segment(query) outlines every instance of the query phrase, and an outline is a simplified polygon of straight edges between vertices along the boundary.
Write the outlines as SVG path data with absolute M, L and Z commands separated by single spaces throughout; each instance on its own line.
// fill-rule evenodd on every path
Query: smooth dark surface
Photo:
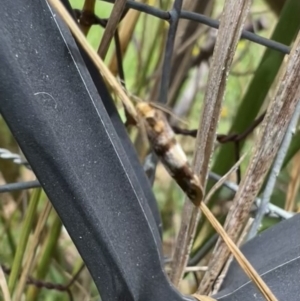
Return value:
M 81 55 L 85 63 L 89 73 L 105 107 L 111 121 L 119 137 L 121 143 L 125 151 L 142 188 L 149 206 L 151 210 L 160 234 L 160 239 L 162 236 L 162 223 L 156 200 L 154 196 L 148 179 L 145 174 L 143 169 L 140 164 L 135 150 L 130 140 L 113 102 L 105 86 L 102 78 L 93 63 L 77 41 L 75 41 L 79 49 Z M 70 5 L 68 0 L 61 0 L 71 15 L 74 15 Z M 61 29 L 64 31 L 64 27 Z
M 85 262 L 101 294 L 103 300 L 183 300 L 181 296 L 170 286 L 161 266 L 160 250 L 161 246 L 159 232 L 136 173 L 133 168 L 118 135 L 121 131 L 116 131 L 87 70 L 74 41 L 62 23 L 52 18 L 48 5 L 44 0 L 17 0 L 2 3 L 0 25 L 0 56 L 1 60 L 0 77 L 0 105 L 1 113 L 7 122 L 29 162 L 68 231 Z M 107 97 L 107 91 L 99 84 L 98 90 L 101 96 Z M 61 33 L 56 22 L 60 24 Z M 60 33 L 64 35 L 64 42 Z
M 300 214 L 298 214 L 291 219 L 284 221 L 265 231 L 244 245 L 241 250 L 254 267 L 259 273 L 275 295 L 278 300 L 283 300 L 296 301 L 300 300 L 300 288 L 299 284 L 300 274 Z M 249 279 L 239 266 L 236 261 L 233 261 L 219 293 L 215 296 L 218 300 L 227 301 L 264 301 L 265 299 L 258 290 L 249 280 Z

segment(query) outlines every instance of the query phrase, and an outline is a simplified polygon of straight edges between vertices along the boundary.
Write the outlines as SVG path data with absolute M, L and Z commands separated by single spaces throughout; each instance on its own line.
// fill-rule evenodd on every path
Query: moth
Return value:
M 50 0 L 52 6 L 58 11 L 60 15 L 69 27 L 71 31 L 88 55 L 104 78 L 109 87 L 122 102 L 132 120 L 138 123 L 143 122 L 146 129 L 147 135 L 154 151 L 170 174 L 185 193 L 196 206 L 200 205 L 203 195 L 203 191 L 199 179 L 190 166 L 184 152 L 176 140 L 175 135 L 162 112 L 159 111 L 149 104 L 145 102 L 137 103 L 136 108 L 132 103 L 121 86 L 102 60 L 88 42 L 83 34 L 73 19 L 66 10 L 62 4 L 58 1 Z
M 193 171 L 181 146 L 177 141 L 175 135 L 164 114 L 147 102 L 140 102 L 136 104 L 136 109 L 141 121 L 144 123 L 145 129 L 152 148 L 155 153 L 159 158 L 164 166 L 171 176 L 186 194 L 195 206 L 199 206 L 203 197 L 203 190 L 198 177 Z

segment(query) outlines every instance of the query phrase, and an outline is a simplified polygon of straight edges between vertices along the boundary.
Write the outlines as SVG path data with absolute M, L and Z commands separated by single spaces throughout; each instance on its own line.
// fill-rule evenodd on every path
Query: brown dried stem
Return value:
M 5 301 L 11 301 L 10 291 L 9 293 L 9 291 L 7 282 L 2 268 L 0 265 L 0 286 L 2 293 L 3 296 Z
M 217 301 L 217 300 L 210 297 L 197 294 L 192 295 L 198 300 L 201 301 Z
M 79 25 L 84 35 L 87 36 L 88 33 L 91 27 L 92 26 L 90 21 L 88 20 L 94 15 L 95 1 L 97 0 L 85 0 L 82 10 L 79 20 Z
M 217 220 L 206 206 L 205 203 L 214 193 L 226 180 L 230 175 L 231 173 L 235 171 L 245 157 L 246 155 L 244 154 L 237 163 L 233 166 L 229 172 L 218 181 L 207 195 L 204 202 L 200 203 L 200 208 L 216 231 L 221 237 L 240 265 L 251 280 L 255 283 L 267 300 L 273 301 L 277 300 L 271 291 L 248 261 L 227 234 Z M 238 246 L 241 244 L 245 236 L 243 232 L 238 242 Z M 248 223 L 244 229 L 245 232 L 248 232 L 251 223 Z M 216 283 L 215 290 L 221 285 L 222 278 L 221 280 L 219 276 L 220 281 Z M 223 270 L 224 274 L 229 265 L 228 261 Z
M 268 301 L 277 301 L 276 298 L 268 287 L 256 271 L 251 265 L 235 244 L 226 233 L 218 221 L 210 211 L 206 205 L 202 202 L 200 205 L 200 208 L 212 225 L 221 237 L 226 247 L 230 250 L 237 261 L 242 268 L 249 277 L 256 285 L 261 292 Z
M 178 30 L 175 42 L 171 73 L 170 85 L 168 99 L 169 104 L 173 106 L 175 99 L 178 94 L 178 89 L 186 76 L 190 67 L 192 58 L 192 51 L 195 44 L 196 40 L 188 45 L 184 51 L 179 51 L 183 44 L 191 38 L 197 31 L 203 32 L 208 28 L 202 24 L 198 24 L 190 20 L 180 20 L 179 23 Z M 183 10 L 187 10 L 206 15 L 210 15 L 212 11 L 215 1 L 209 0 L 198 1 L 190 0 L 186 0 L 183 4 Z
M 287 211 L 294 211 L 296 207 L 297 197 L 300 185 L 300 179 L 299 175 L 300 171 L 300 152 L 298 152 L 294 157 L 292 160 L 291 168 L 290 173 L 290 177 L 286 195 L 285 208 L 283 208 Z
M 224 144 L 230 142 L 238 142 L 243 140 L 247 138 L 248 135 L 252 133 L 257 126 L 262 122 L 265 116 L 265 112 L 262 114 L 255 120 L 253 122 L 248 128 L 241 133 L 239 134 L 228 134 L 230 135 L 218 134 L 216 135 L 216 139 L 219 143 Z M 197 137 L 197 134 L 198 130 L 196 129 L 188 130 L 190 129 L 183 129 L 177 126 L 172 126 L 173 131 L 177 134 L 189 136 L 193 137 Z
M 216 131 L 222 102 L 224 96 L 227 78 L 236 48 L 238 42 L 248 13 L 250 8 L 251 0 L 241 1 L 243 0 L 227 0 L 225 3 L 217 38 L 208 79 L 207 87 L 204 100 L 204 107 L 197 137 L 197 147 L 194 158 L 194 169 L 197 174 L 200 174 L 200 180 L 203 187 L 205 187 L 209 164 L 214 145 L 216 135 Z M 197 208 L 193 207 L 192 203 L 186 200 L 184 206 L 180 231 L 178 237 L 172 264 L 172 269 L 171 280 L 177 287 L 182 277 L 185 267 L 187 263 L 196 228 L 197 222 L 200 216 Z
M 60 1 L 56 0 L 48 0 L 52 7 L 57 11 L 69 28 L 76 39 L 77 40 L 93 62 L 111 89 L 122 102 L 125 107 L 127 111 L 136 123 L 138 120 L 138 116 L 134 106 L 125 92 L 121 85 L 112 74 L 101 58 L 98 55 L 87 41 L 85 37 Z
M 122 55 L 123 56 L 124 56 L 128 47 L 129 43 L 130 42 L 135 28 L 141 12 L 136 10 L 129 10 L 119 28 L 119 36 Z M 117 56 L 116 53 L 112 56 L 112 58 L 109 64 L 109 68 L 113 75 L 116 75 L 118 72 Z M 147 0 L 142 0 L 141 3 L 145 3 L 146 1 Z
M 37 248 L 40 242 L 41 238 L 42 231 L 44 228 L 50 213 L 52 206 L 51 204 L 48 200 L 42 212 L 39 217 L 35 231 L 33 235 L 32 242 L 30 245 L 28 252 L 28 255 L 25 261 L 25 262 L 20 278 L 16 291 L 16 293 L 13 300 L 17 301 L 21 300 L 24 289 L 28 275 L 30 274 L 33 264 L 34 259 L 36 254 Z
M 113 39 L 115 32 L 120 21 L 126 5 L 126 0 L 117 0 L 114 5 L 109 19 L 105 28 L 105 30 L 98 49 L 98 53 L 100 57 L 104 60 L 106 56 L 108 50 L 112 39 Z
M 213 290 L 212 295 L 214 295 L 218 293 L 226 276 L 229 268 L 234 257 L 234 256 L 231 255 L 229 259 L 226 263 L 216 281 L 214 285 L 214 289 Z M 252 224 L 253 224 L 253 218 L 250 218 L 244 228 L 242 232 L 236 245 L 239 249 L 244 242 L 247 237 L 248 234 Z
M 285 69 L 278 83 L 274 99 L 270 104 L 259 135 L 258 140 L 255 144 L 252 157 L 244 178 L 235 196 L 232 206 L 225 223 L 225 229 L 233 241 L 237 241 L 239 234 L 249 215 L 251 207 L 263 183 L 265 177 L 270 167 L 282 141 L 288 125 L 291 119 L 297 103 L 300 99 L 300 33 L 299 33 L 287 62 Z M 209 265 L 209 269 L 202 280 L 199 292 L 205 294 L 210 291 L 213 283 L 216 277 L 220 272 L 229 255 L 229 251 L 223 241 L 220 240 L 216 247 Z

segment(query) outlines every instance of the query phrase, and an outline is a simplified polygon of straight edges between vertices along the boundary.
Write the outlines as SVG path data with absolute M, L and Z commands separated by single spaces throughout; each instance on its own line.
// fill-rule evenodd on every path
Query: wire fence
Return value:
M 176 31 L 179 19 L 184 19 L 194 21 L 208 26 L 217 29 L 219 28 L 219 21 L 198 13 L 181 10 L 183 0 L 175 0 L 172 9 L 168 11 L 165 11 L 143 3 L 127 0 L 126 7 L 137 10 L 169 22 L 169 30 L 166 43 L 164 60 L 163 63 L 159 97 L 158 98 L 158 102 L 166 102 L 171 69 L 171 63 Z M 290 47 L 281 43 L 262 37 L 249 31 L 244 30 L 242 33 L 241 38 L 246 39 L 255 43 L 280 52 L 284 54 L 290 54 Z M 113 3 L 116 1 L 110 0 L 102 0 L 106 2 Z
M 38 180 L 34 180 L 32 181 L 20 182 L 4 184 L 5 185 L 0 185 L 0 193 L 10 192 L 35 188 L 42 187 Z M 0 159 L 10 160 L 17 164 L 22 165 L 31 170 L 31 168 L 27 161 L 23 160 L 19 154 L 13 153 L 6 149 L 0 147 Z M 267 215 L 284 219 L 287 219 L 293 216 L 294 214 L 286 211 L 273 204 L 269 204 L 264 212 Z M 231 191 L 235 193 L 238 189 L 238 185 L 229 181 L 227 181 L 222 185 Z M 217 181 L 222 177 L 210 171 L 209 176 L 212 180 Z M 259 208 L 261 203 L 261 199 L 257 198 L 255 204 L 256 207 Z
M 167 102 L 167 97 L 170 78 L 173 51 L 177 27 L 180 19 L 190 20 L 202 24 L 209 26 L 207 27 L 219 29 L 219 21 L 198 13 L 182 10 L 181 11 L 183 0 L 175 0 L 171 9 L 166 11 L 143 3 L 127 0 L 126 5 L 126 10 L 122 17 L 123 19 L 129 9 L 133 9 L 166 21 L 169 23 L 169 28 L 165 48 L 159 92 L 157 101 L 163 103 Z M 265 38 L 247 30 L 242 30 L 241 39 L 245 39 L 287 55 L 290 51 L 290 47 L 281 43 Z M 28 189 L 40 187 L 40 183 L 37 181 L 32 181 L 16 183 L 10 183 L 0 186 L 0 193 L 11 192 L 17 190 Z M 6 149 L 0 148 L 0 158 L 11 160 L 17 164 L 23 165 L 30 169 L 29 165 L 20 155 L 13 153 Z M 223 135 L 219 137 L 220 143 L 235 142 L 242 140 L 250 133 L 246 130 L 247 134 Z M 290 217 L 290 214 L 275 206 L 270 212 L 275 212 L 275 215 L 285 218 Z M 184 130 L 174 127 L 174 131 L 178 134 L 196 136 L 195 130 Z M 147 174 L 151 179 L 151 172 L 153 179 L 154 170 L 157 162 L 157 158 L 151 157 L 150 164 L 152 171 L 147 170 Z M 107 19 L 102 19 L 97 16 L 94 16 L 92 23 L 105 27 L 107 23 Z M 259 122 L 255 122 L 250 127 L 250 132 L 256 127 L 265 115 L 263 113 L 258 119 Z M 227 187 L 234 190 L 232 187 L 236 188 L 234 183 L 228 183 Z M 220 176 L 211 173 L 210 177 L 215 180 Z M 75 12 L 77 19 L 80 14 L 80 10 L 76 9 Z M 117 52 L 118 60 L 121 60 L 120 50 Z M 110 0 L 102 0 L 105 2 L 113 3 L 116 1 Z
M 180 19 L 190 20 L 202 24 L 209 26 L 207 27 L 218 29 L 220 23 L 219 21 L 198 13 L 182 10 L 183 0 L 175 0 L 171 9 L 167 11 L 142 3 L 129 0 L 126 3 L 126 9 L 133 9 L 139 11 L 166 21 L 169 23 L 169 28 L 167 38 L 165 45 L 164 57 L 162 65 L 161 74 L 158 90 L 159 92 L 156 101 L 163 104 L 166 104 L 168 97 L 168 91 L 170 82 L 172 66 L 172 56 L 174 48 L 175 39 L 178 23 Z M 245 39 L 282 53 L 283 54 L 289 54 L 290 50 L 290 47 L 281 43 L 265 38 L 247 30 L 242 30 L 241 39 Z M 158 161 L 157 157 L 152 152 L 148 157 L 144 168 L 151 183 L 153 184 L 155 175 L 155 172 Z M 125 81 L 122 63 L 122 55 L 119 46 L 118 33 L 115 36 L 116 51 L 119 73 L 121 80 Z M 236 161 L 239 161 L 239 141 L 244 138 L 236 139 L 235 144 Z M 228 142 L 233 140 L 234 138 L 230 136 L 222 137 Z M 240 169 L 238 168 L 237 174 L 239 183 L 240 177 Z M 103 0 L 104 2 L 115 3 L 113 0 Z M 177 133 L 185 134 L 179 129 L 177 129 Z M 100 24 L 105 27 L 101 21 Z M 201 59 L 195 61 L 201 61 Z

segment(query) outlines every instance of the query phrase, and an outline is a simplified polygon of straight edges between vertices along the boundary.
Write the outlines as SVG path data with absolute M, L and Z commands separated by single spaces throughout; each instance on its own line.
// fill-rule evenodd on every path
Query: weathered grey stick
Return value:
M 260 227 L 263 218 L 268 208 L 270 201 L 276 182 L 277 177 L 280 171 L 285 157 L 288 150 L 299 119 L 300 113 L 300 100 L 299 100 L 283 140 L 278 153 L 275 160 L 267 182 L 263 195 L 261 199 L 261 203 L 258 208 L 255 218 L 248 235 L 248 240 L 254 237 L 257 233 Z
M 294 216 L 295 213 L 291 212 L 289 212 L 271 203 L 269 203 L 267 209 L 266 207 L 265 215 L 267 215 L 273 217 L 279 217 L 283 219 L 288 219 Z M 237 192 L 239 186 L 233 182 L 225 181 L 223 184 L 223 186 L 234 192 Z M 222 177 L 210 171 L 209 176 L 209 177 L 214 180 L 218 181 L 223 178 Z M 259 208 L 261 203 L 261 199 L 257 197 L 254 203 L 254 207 L 255 207 Z
M 106 56 L 108 50 L 112 39 L 114 35 L 125 8 L 126 4 L 126 0 L 117 0 L 114 5 L 109 19 L 105 29 L 104 32 L 101 42 L 98 49 L 98 53 L 100 57 L 104 60 Z
M 245 175 L 235 196 L 232 206 L 225 223 L 225 229 L 231 238 L 236 242 L 240 232 L 248 217 L 252 205 L 263 183 L 265 177 L 281 144 L 287 128 L 300 98 L 300 33 L 299 33 L 288 59 L 284 70 L 278 83 L 274 99 L 270 104 L 260 132 L 257 140 L 254 145 L 252 157 Z M 223 241 L 219 240 L 209 264 L 209 268 L 202 281 L 199 290 L 200 293 L 205 294 L 210 292 L 212 285 L 215 280 L 215 275 L 218 275 L 229 256 L 229 250 Z
M 220 25 L 210 68 L 207 87 L 204 99 L 204 107 L 198 133 L 196 144 L 196 149 L 194 159 L 194 171 L 199 174 L 202 186 L 205 187 L 210 160 L 211 155 L 213 151 L 217 127 L 221 106 L 225 91 L 227 78 L 236 48 L 238 42 L 251 4 L 251 0 L 226 0 L 224 6 L 223 13 L 220 21 Z M 195 232 L 196 227 L 199 216 L 199 211 L 190 201 L 186 199 L 183 210 L 181 227 L 179 232 L 172 264 L 172 272 L 170 276 L 172 282 L 177 286 L 182 278 L 188 259 Z

